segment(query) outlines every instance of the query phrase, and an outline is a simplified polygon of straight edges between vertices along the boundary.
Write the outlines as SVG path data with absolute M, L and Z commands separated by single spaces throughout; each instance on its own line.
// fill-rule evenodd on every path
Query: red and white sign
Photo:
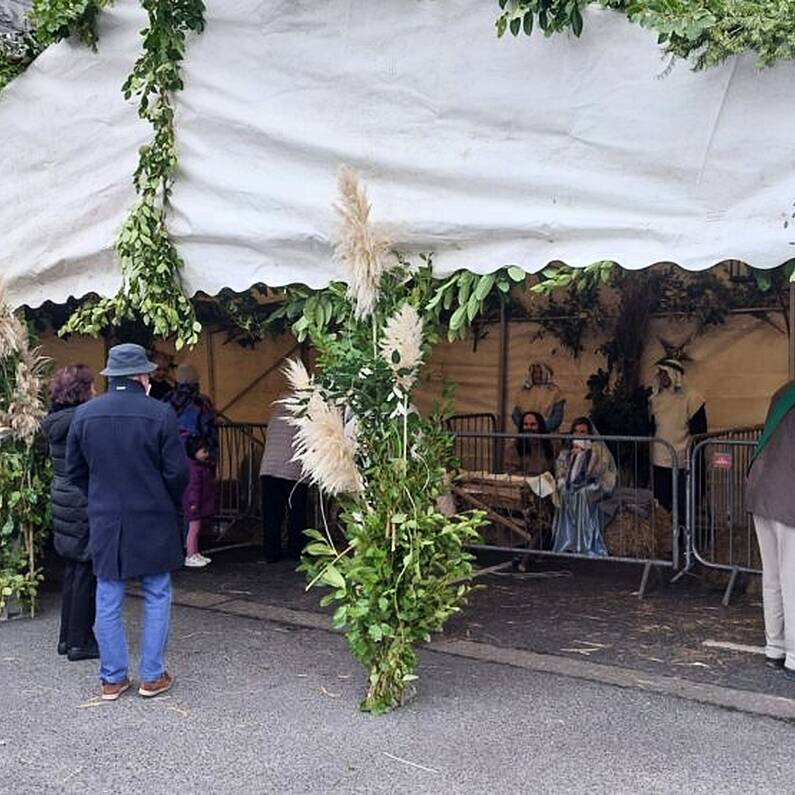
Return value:
M 731 453 L 725 452 L 715 452 L 712 456 L 711 464 L 713 469 L 728 470 L 732 469 L 733 465 L 733 457 Z

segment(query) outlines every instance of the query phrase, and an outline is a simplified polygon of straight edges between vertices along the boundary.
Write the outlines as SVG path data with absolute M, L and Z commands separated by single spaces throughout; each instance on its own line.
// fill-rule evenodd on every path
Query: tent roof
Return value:
M 185 259 L 186 287 L 214 294 L 224 287 L 242 290 L 254 283 L 322 285 L 338 273 L 330 249 L 335 170 L 343 161 L 359 169 L 370 188 L 374 220 L 387 226 L 398 249 L 432 251 L 440 273 L 466 267 L 482 273 L 510 263 L 534 271 L 556 258 L 577 266 L 608 258 L 634 269 L 663 259 L 701 270 L 729 257 L 769 268 L 793 256 L 793 232 L 783 227 L 795 199 L 795 117 L 790 108 L 795 65 L 786 64 L 759 73 L 750 58 L 735 59 L 721 68 L 695 74 L 679 62 L 668 75 L 653 36 L 614 12 L 591 10 L 583 39 L 496 40 L 493 26 L 494 8 L 481 0 L 449 0 L 444 3 L 383 0 L 377 6 L 346 0 L 292 4 L 239 0 L 209 4 L 207 31 L 189 42 L 184 91 L 177 96 L 177 137 L 181 166 L 174 189 L 171 228 Z M 142 13 L 138 2 L 121 0 L 101 17 L 99 53 L 67 41 L 50 48 L 0 96 L 0 233 L 0 272 L 8 278 L 11 301 L 33 305 L 89 292 L 113 293 L 120 283 L 111 243 L 134 197 L 131 176 L 149 129 L 119 90 L 139 51 Z

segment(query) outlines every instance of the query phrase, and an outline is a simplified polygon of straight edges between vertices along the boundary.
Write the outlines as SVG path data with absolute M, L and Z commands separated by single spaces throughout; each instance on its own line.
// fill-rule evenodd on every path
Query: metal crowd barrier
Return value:
M 595 436 L 582 438 L 605 443 L 614 457 L 617 473 L 615 488 L 595 500 L 602 519 L 602 534 L 608 555 L 599 556 L 577 551 L 556 552 L 548 548 L 556 509 L 551 498 L 536 499 L 531 486 L 532 475 L 523 470 L 512 450 L 519 439 L 551 443 L 554 461 L 570 435 L 496 433 L 496 416 L 486 413 L 453 416 L 446 425 L 455 438 L 455 452 L 462 468 L 453 489 L 458 510 L 477 508 L 488 511 L 487 543 L 473 545 L 473 549 L 525 556 L 596 559 L 644 565 L 639 595 L 644 596 L 652 566 L 668 567 L 682 575 L 698 564 L 706 568 L 725 571 L 730 575 L 722 602 L 728 605 L 739 573 L 761 574 L 761 562 L 755 531 L 745 505 L 745 480 L 762 426 L 729 429 L 699 436 L 693 441 L 688 456 L 686 505 L 679 505 L 679 463 L 672 447 L 662 439 L 630 436 Z M 261 496 L 259 468 L 267 428 L 266 424 L 219 422 L 219 459 L 217 471 L 219 500 L 216 523 L 219 528 L 233 526 L 246 519 L 258 528 L 261 521 Z M 653 448 L 662 447 L 671 462 L 670 511 L 660 504 L 652 470 Z M 322 506 L 314 493 L 310 512 L 316 527 L 333 512 L 332 506 Z
M 219 438 L 219 458 L 216 474 L 218 489 L 218 501 L 215 519 L 217 541 L 233 541 L 228 547 L 253 545 L 261 542 L 262 508 L 262 492 L 259 472 L 267 430 L 267 423 L 243 423 L 224 421 L 218 424 Z M 330 504 L 321 504 L 319 495 L 315 489 L 310 489 L 307 518 L 310 526 L 320 527 L 329 515 L 334 515 L 333 508 Z
M 751 516 L 747 511 L 745 500 L 747 475 L 762 426 L 725 431 L 700 437 L 691 447 L 688 486 L 688 541 L 685 570 L 689 570 L 696 562 L 707 568 L 726 571 L 730 574 L 723 598 L 723 604 L 728 606 L 739 573 L 761 574 L 761 558 Z
M 259 471 L 267 425 L 255 423 L 241 423 L 224 421 L 218 424 L 219 442 L 219 457 L 216 473 L 218 489 L 218 501 L 215 519 L 216 526 L 227 532 L 230 526 L 237 524 L 246 519 L 261 519 L 261 504 Z
M 494 438 L 497 428 L 497 417 L 491 413 L 471 413 L 455 415 L 449 418 L 446 423 L 447 429 L 457 436 L 462 440 L 457 446 L 457 455 L 463 467 L 470 469 L 479 469 L 481 462 L 488 461 L 490 467 L 498 468 L 498 447 Z M 468 434 L 477 435 L 469 439 Z
M 615 461 L 616 475 L 614 487 L 605 493 L 594 493 L 589 504 L 595 507 L 607 555 L 599 555 L 580 549 L 557 551 L 552 550 L 556 508 L 551 495 L 540 499 L 536 493 L 538 478 L 523 470 L 522 459 L 510 449 L 522 439 L 532 443 L 550 443 L 555 462 L 563 446 L 572 436 L 561 434 L 529 434 L 483 433 L 455 431 L 455 452 L 461 464 L 461 472 L 453 486 L 457 510 L 476 508 L 487 511 L 488 520 L 485 543 L 473 545 L 473 549 L 524 556 L 541 556 L 606 560 L 625 563 L 638 563 L 644 566 L 639 595 L 644 595 L 652 568 L 656 566 L 678 569 L 680 557 L 679 498 L 678 491 L 679 467 L 675 451 L 667 442 L 655 438 L 626 436 L 591 436 L 579 438 L 606 444 Z M 661 506 L 655 493 L 651 451 L 661 447 L 670 463 L 670 511 Z M 495 460 L 503 462 L 499 467 L 494 465 Z

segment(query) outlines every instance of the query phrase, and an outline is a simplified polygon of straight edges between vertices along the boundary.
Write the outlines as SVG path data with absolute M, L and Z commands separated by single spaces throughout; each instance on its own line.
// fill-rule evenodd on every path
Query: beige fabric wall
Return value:
M 787 338 L 768 323 L 749 316 L 735 314 L 723 326 L 711 330 L 691 343 L 687 349 L 693 361 L 687 365 L 687 382 L 706 398 L 710 429 L 756 424 L 763 421 L 770 396 L 787 378 Z M 428 378 L 422 386 L 416 404 L 426 412 L 440 393 L 445 380 L 458 384 L 454 409 L 461 413 L 498 411 L 499 326 L 489 326 L 487 338 L 479 341 L 475 352 L 471 340 L 438 346 L 433 355 Z M 587 414 L 589 405 L 585 398 L 587 377 L 605 363 L 603 357 L 595 353 L 601 342 L 598 338 L 587 339 L 584 353 L 576 359 L 569 355 L 551 335 L 536 340 L 539 325 L 531 323 L 511 323 L 509 329 L 508 372 L 508 409 L 510 413 L 516 391 L 520 388 L 530 362 L 543 360 L 555 370 L 555 379 L 567 399 L 566 422 L 581 414 Z M 644 364 L 645 379 L 650 383 L 654 372 L 654 362 L 665 353 L 657 337 L 680 343 L 689 337 L 690 327 L 680 322 L 662 319 L 653 321 L 651 342 L 647 349 Z
M 190 361 L 199 371 L 203 392 L 211 393 L 216 405 L 220 410 L 260 375 L 275 364 L 297 344 L 291 335 L 286 335 L 274 340 L 263 341 L 253 349 L 243 348 L 235 343 L 224 344 L 226 334 L 220 333 L 209 334 L 205 333 L 196 347 L 191 351 L 176 353 L 171 345 L 158 343 L 157 348 L 174 355 L 176 362 Z M 227 409 L 226 414 L 235 421 L 268 422 L 271 404 L 287 386 L 278 367 Z M 104 366 L 105 348 L 103 339 L 80 337 L 63 340 L 53 335 L 46 335 L 40 340 L 45 353 L 52 358 L 55 368 L 79 361 L 90 366 L 98 373 Z M 210 388 L 208 348 L 211 344 L 213 351 L 215 389 Z M 104 379 L 97 375 L 96 384 L 100 392 L 104 387 Z
M 686 365 L 688 382 L 706 398 L 710 429 L 756 424 L 764 421 L 770 397 L 788 378 L 788 345 L 787 336 L 773 328 L 770 324 L 747 315 L 735 315 L 730 318 L 726 325 L 711 331 L 696 339 L 688 349 L 694 361 Z M 684 336 L 675 322 L 659 321 L 654 324 L 658 334 L 668 339 L 676 340 Z M 654 356 L 647 356 L 645 372 L 651 373 L 660 348 L 655 346 Z
M 787 377 L 787 337 L 764 322 L 748 316 L 732 316 L 725 326 L 712 330 L 693 342 L 688 349 L 693 361 L 687 365 L 687 382 L 706 397 L 711 430 L 762 422 L 770 395 Z M 497 412 L 499 383 L 499 326 L 489 326 L 482 340 L 440 344 L 435 351 L 416 400 L 419 409 L 426 413 L 440 396 L 444 382 L 456 384 L 455 410 L 460 413 Z M 567 400 L 566 420 L 589 411 L 585 398 L 587 377 L 604 362 L 595 352 L 601 340 L 588 339 L 585 352 L 576 360 L 565 352 L 553 337 L 535 339 L 539 326 L 529 323 L 511 323 L 509 328 L 508 375 L 508 412 L 531 361 L 545 361 L 553 367 L 556 379 Z M 224 344 L 225 334 L 216 333 L 209 344 L 207 333 L 193 351 L 176 355 L 176 361 L 190 360 L 199 370 L 204 391 L 210 391 L 208 372 L 208 345 L 212 343 L 215 372 L 214 401 L 221 408 L 296 345 L 291 335 L 262 342 L 253 349 L 245 349 L 234 343 Z M 237 421 L 266 422 L 270 413 L 270 404 L 286 387 L 278 367 L 225 412 Z M 104 363 L 104 344 L 101 339 L 75 338 L 65 341 L 48 334 L 41 340 L 46 353 L 53 358 L 57 367 L 80 360 L 99 371 Z M 648 380 L 652 378 L 654 361 L 664 353 L 656 337 L 679 341 L 687 337 L 690 329 L 675 321 L 657 320 L 653 322 L 653 334 L 643 367 Z M 97 386 L 101 389 L 104 381 L 98 377 Z M 174 351 L 164 344 L 159 349 Z

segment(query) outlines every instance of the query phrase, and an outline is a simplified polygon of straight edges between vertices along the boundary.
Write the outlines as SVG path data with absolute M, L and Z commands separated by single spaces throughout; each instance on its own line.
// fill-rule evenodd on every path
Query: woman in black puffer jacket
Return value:
M 65 367 L 55 373 L 49 386 L 50 410 L 42 425 L 48 440 L 53 466 L 51 494 L 55 551 L 65 560 L 61 621 L 58 654 L 66 654 L 70 661 L 99 658 L 98 649 L 93 630 L 95 614 L 95 595 L 96 585 L 88 543 L 89 534 L 85 496 L 65 479 L 66 440 L 76 407 L 94 397 L 93 373 L 87 366 L 78 364 Z

